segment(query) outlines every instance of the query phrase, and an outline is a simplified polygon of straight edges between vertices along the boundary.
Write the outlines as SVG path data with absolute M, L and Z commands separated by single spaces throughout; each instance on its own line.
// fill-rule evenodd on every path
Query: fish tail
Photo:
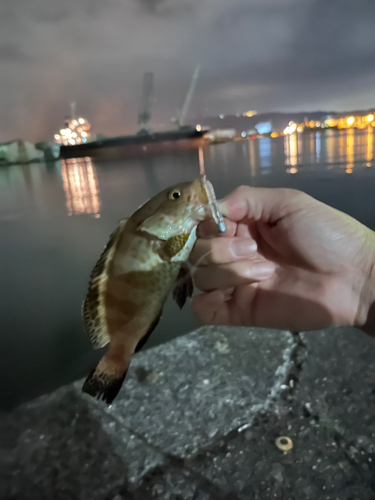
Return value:
M 84 383 L 82 390 L 88 394 L 104 401 L 108 404 L 111 404 L 120 390 L 128 370 L 129 363 L 122 359 L 110 357 L 107 353 L 100 361 L 94 370 L 89 374 Z

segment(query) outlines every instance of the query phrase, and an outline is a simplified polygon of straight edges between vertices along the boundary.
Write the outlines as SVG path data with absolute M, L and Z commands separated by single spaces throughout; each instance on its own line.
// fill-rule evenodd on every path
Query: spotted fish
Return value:
M 202 176 L 191 182 L 183 183 L 161 192 L 144 204 L 128 219 L 123 219 L 111 236 L 107 245 L 92 272 L 87 296 L 83 305 L 83 317 L 86 329 L 95 348 L 99 348 L 109 344 L 109 349 L 92 372 L 88 376 L 83 386 L 83 391 L 110 404 L 119 392 L 127 372 L 133 354 L 143 346 L 160 320 L 163 306 L 172 287 L 173 296 L 180 308 L 184 306 L 186 299 L 193 294 L 193 282 L 186 264 L 196 239 L 196 228 L 199 222 L 205 219 L 214 217 L 220 230 L 219 218 L 211 184 Z

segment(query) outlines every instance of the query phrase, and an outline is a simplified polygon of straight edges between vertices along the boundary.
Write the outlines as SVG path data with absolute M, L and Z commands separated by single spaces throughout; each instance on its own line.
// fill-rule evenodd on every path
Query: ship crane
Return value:
M 200 65 L 197 65 L 194 72 L 190 85 L 189 89 L 182 107 L 181 111 L 177 110 L 177 116 L 171 119 L 172 122 L 176 124 L 177 128 L 184 128 L 185 124 L 186 117 L 189 110 L 194 93 L 200 70 Z
M 144 74 L 143 87 L 143 91 L 138 116 L 138 122 L 139 130 L 138 134 L 149 134 L 150 132 L 149 124 L 151 116 L 152 91 L 153 87 L 153 72 L 147 72 Z

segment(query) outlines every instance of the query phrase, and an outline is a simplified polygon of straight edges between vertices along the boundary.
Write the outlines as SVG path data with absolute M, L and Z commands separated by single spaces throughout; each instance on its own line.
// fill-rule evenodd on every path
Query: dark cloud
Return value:
M 157 9 L 160 5 L 166 1 L 167 0 L 136 0 L 139 4 L 149 12 L 154 13 L 155 13 Z
M 0 120 L 0 141 L 17 136 L 25 136 L 34 139 L 50 137 L 61 124 L 70 100 L 77 101 L 79 111 L 92 121 L 94 130 L 110 134 L 134 131 L 143 72 L 153 70 L 155 83 L 154 124 L 167 123 L 182 103 L 196 64 L 201 62 L 202 70 L 190 113 L 191 117 L 208 113 L 230 113 L 253 109 L 260 111 L 295 109 L 342 109 L 371 106 L 375 100 L 374 80 L 375 32 L 372 25 L 375 18 L 375 2 L 371 0 L 233 0 L 105 0 L 0 0 L 0 57 L 2 61 L 0 105 L 7 122 Z M 27 64 L 31 55 L 33 64 Z
M 337 78 L 349 78 L 359 74 L 365 75 L 374 73 L 375 68 L 373 63 L 375 59 L 375 31 L 372 26 L 375 18 L 375 4 L 372 0 L 358 1 L 342 0 L 338 2 L 328 2 L 324 0 L 318 0 L 310 3 L 310 7 L 306 11 L 296 32 L 291 50 L 291 59 L 299 62 L 293 73 L 300 78 L 328 79 Z
M 196 6 L 199 0 L 135 0 L 136 4 L 138 4 L 143 10 L 143 12 L 159 17 L 169 17 L 184 16 L 189 15 Z
M 0 46 L 0 61 L 15 62 L 21 62 L 19 63 L 30 62 L 32 59 L 32 57 L 26 54 L 20 46 L 15 43 L 2 43 Z
M 32 0 L 28 1 L 24 0 L 0 0 L 3 2 L 0 8 L 2 20 L 5 25 L 10 21 L 14 25 L 18 25 L 25 21 L 48 23 L 59 23 L 77 17 L 91 17 L 97 15 L 104 9 L 108 9 L 113 2 L 112 0 L 79 0 L 81 1 L 73 0 Z

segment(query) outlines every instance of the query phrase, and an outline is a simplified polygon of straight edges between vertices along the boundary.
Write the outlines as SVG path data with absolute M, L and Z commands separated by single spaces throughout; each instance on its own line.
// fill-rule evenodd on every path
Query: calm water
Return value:
M 0 312 L 1 324 L 0 347 L 0 407 L 9 407 L 86 374 L 101 354 L 92 350 L 84 333 L 80 317 L 80 307 L 86 291 L 89 274 L 117 221 L 130 214 L 145 200 L 170 184 L 192 179 L 199 174 L 199 165 L 203 163 L 219 197 L 241 184 L 272 187 L 291 187 L 300 189 L 329 204 L 347 212 L 375 230 L 375 170 L 373 129 L 362 131 L 313 133 L 285 138 L 243 141 L 213 146 L 199 151 L 185 151 L 178 154 L 97 163 L 84 160 L 39 165 L 0 167 L 0 221 L 1 235 L 0 256 L 1 268 L 0 279 L 1 291 Z M 199 325 L 187 308 L 182 313 L 170 300 L 165 309 L 163 319 L 149 341 L 149 346 L 187 332 Z

